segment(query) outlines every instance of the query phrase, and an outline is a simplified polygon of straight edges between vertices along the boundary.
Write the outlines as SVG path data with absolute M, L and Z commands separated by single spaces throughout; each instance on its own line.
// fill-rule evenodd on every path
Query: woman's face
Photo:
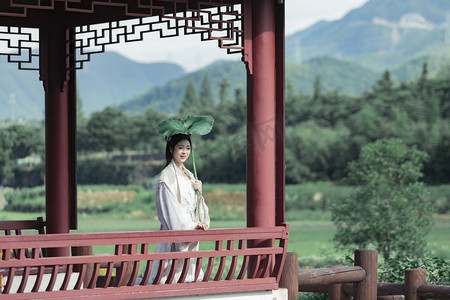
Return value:
M 188 140 L 184 139 L 177 143 L 172 151 L 173 159 L 175 163 L 179 166 L 180 166 L 186 161 L 190 154 L 191 148 L 191 146 Z

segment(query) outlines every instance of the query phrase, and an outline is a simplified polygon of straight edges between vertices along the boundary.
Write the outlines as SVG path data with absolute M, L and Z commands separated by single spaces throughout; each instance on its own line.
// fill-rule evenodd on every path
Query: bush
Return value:
M 131 214 L 135 217 L 146 217 L 156 215 L 155 196 L 153 191 L 144 189 L 144 187 L 137 185 L 129 186 L 102 185 L 98 186 L 78 186 L 78 212 L 87 214 L 116 212 L 122 216 L 126 216 Z M 41 187 L 18 189 L 5 189 L 4 195 L 7 202 L 5 209 L 6 211 L 25 212 L 45 212 L 45 187 Z
M 429 186 L 426 188 L 428 192 L 429 196 L 432 202 L 436 212 L 439 214 L 450 214 L 450 185 L 441 185 L 437 186 Z
M 404 274 L 406 269 L 426 269 L 427 272 L 426 276 L 428 284 L 439 285 L 450 285 L 450 261 L 443 258 L 433 257 L 427 257 L 419 259 L 412 259 L 407 257 L 403 257 L 398 259 L 390 259 L 386 262 L 379 265 L 378 272 L 378 281 L 383 282 L 399 283 L 404 282 Z
M 4 195 L 7 203 L 4 209 L 5 211 L 28 212 L 45 212 L 45 187 L 41 186 L 40 187 L 17 189 L 5 189 Z

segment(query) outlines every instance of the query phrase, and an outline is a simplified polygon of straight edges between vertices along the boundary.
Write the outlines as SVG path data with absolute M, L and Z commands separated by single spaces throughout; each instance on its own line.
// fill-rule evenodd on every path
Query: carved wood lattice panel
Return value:
M 55 9 L 55 2 L 65 2 L 65 11 L 72 12 L 95 13 L 97 6 L 105 6 L 124 7 L 124 18 L 137 17 L 130 19 L 105 23 L 79 26 L 75 28 L 75 40 L 70 40 L 66 43 L 75 43 L 76 53 L 76 69 L 82 69 L 84 62 L 89 61 L 92 54 L 104 52 L 107 45 L 131 42 L 142 41 L 148 33 L 157 33 L 161 39 L 183 35 L 199 35 L 202 41 L 217 40 L 219 48 L 226 49 L 228 54 L 235 53 L 242 53 L 243 47 L 243 16 L 242 7 L 239 1 L 211 0 L 207 1 L 177 0 L 156 1 L 148 0 L 127 1 L 123 0 L 100 0 L 96 1 L 84 0 L 11 0 L 7 10 L 4 4 L 0 6 L 0 15 L 20 17 L 26 17 L 29 10 L 35 9 L 50 10 Z M 20 69 L 39 70 L 39 34 L 38 29 L 32 28 L 5 26 L 0 26 L 0 55 L 6 55 L 9 62 L 17 62 Z

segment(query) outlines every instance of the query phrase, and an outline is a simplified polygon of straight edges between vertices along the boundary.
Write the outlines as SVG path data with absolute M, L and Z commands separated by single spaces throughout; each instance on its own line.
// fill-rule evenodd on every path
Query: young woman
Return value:
M 156 205 L 158 218 L 161 224 L 160 230 L 191 230 L 198 229 L 205 230 L 209 228 L 210 222 L 208 208 L 202 195 L 202 182 L 195 179 L 192 173 L 184 166 L 184 162 L 188 159 L 191 151 L 190 135 L 176 134 L 169 137 L 166 147 L 166 166 L 161 173 L 156 189 Z M 156 252 L 198 251 L 198 242 L 191 243 L 162 243 L 157 245 Z M 185 282 L 194 282 L 195 260 L 192 260 Z M 159 261 L 155 261 L 152 268 L 149 284 L 153 282 L 159 266 Z M 166 262 L 161 283 L 165 283 L 166 278 L 170 270 L 171 264 Z M 181 274 L 183 262 L 179 261 L 177 267 L 177 271 L 173 281 L 176 282 Z M 201 272 L 197 280 L 202 280 L 203 276 L 203 272 Z M 197 201 L 197 192 L 201 201 Z

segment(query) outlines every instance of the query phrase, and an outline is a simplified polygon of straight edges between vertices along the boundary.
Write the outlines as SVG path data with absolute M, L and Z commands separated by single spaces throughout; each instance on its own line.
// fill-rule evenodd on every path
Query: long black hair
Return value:
M 187 140 L 191 145 L 191 142 L 190 135 L 182 134 L 176 134 L 171 136 L 166 145 L 166 165 L 167 167 L 170 163 L 173 157 L 172 151 L 179 142 L 183 140 Z

